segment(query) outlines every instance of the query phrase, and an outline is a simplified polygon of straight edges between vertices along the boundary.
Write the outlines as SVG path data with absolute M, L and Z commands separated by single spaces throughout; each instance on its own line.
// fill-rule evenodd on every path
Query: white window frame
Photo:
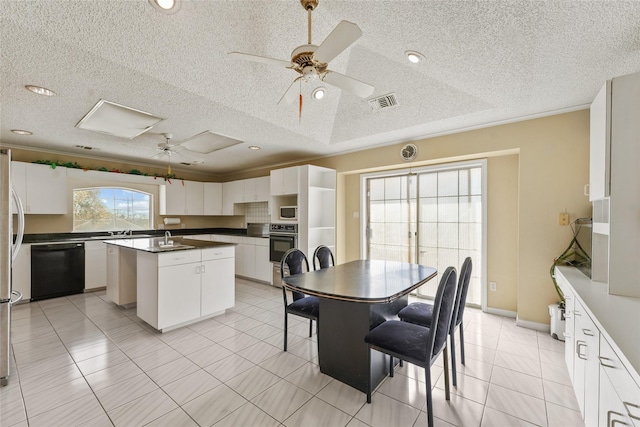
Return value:
M 371 178 L 380 178 L 406 175 L 410 173 L 433 172 L 439 172 L 474 167 L 480 167 L 482 179 L 482 238 L 481 249 L 483 253 L 481 266 L 482 272 L 480 277 L 481 287 L 481 309 L 486 312 L 487 308 L 487 211 L 487 159 L 472 160 L 445 164 L 406 168 L 387 171 L 372 172 L 360 175 L 360 258 L 364 260 L 366 256 L 367 234 L 367 220 L 368 216 L 367 203 L 367 180 Z M 461 266 L 455 266 L 458 271 Z

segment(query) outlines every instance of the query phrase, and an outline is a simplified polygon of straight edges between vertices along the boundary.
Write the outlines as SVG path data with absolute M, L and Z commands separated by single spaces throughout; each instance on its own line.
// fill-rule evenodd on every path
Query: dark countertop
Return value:
M 106 244 L 114 245 L 119 247 L 147 252 L 158 253 L 174 252 L 179 251 L 199 249 L 205 249 L 226 246 L 236 246 L 232 243 L 215 242 L 191 239 L 173 238 L 167 239 L 175 246 L 161 246 L 164 241 L 164 237 L 151 237 L 149 238 L 138 238 L 126 239 L 106 240 L 102 241 Z
M 25 234 L 23 241 L 24 244 L 75 241 L 98 240 L 103 236 L 105 241 L 113 237 L 107 232 L 89 232 L 77 233 L 53 233 L 31 234 Z M 214 234 L 240 236 L 247 236 L 247 230 L 243 228 L 200 228 L 198 229 L 173 229 L 169 230 L 172 236 L 184 236 L 202 234 Z M 164 237 L 165 230 L 137 230 L 133 231 L 132 238 L 145 237 Z

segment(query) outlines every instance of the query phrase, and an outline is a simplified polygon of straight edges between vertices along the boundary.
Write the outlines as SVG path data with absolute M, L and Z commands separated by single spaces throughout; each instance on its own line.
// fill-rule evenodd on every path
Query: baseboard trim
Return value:
M 512 318 L 517 318 L 517 314 L 516 312 L 507 310 L 489 307 L 487 307 L 485 311 L 486 313 Z
M 545 332 L 550 332 L 550 325 L 541 323 L 523 320 L 516 317 L 516 326 L 524 327 L 524 328 Z

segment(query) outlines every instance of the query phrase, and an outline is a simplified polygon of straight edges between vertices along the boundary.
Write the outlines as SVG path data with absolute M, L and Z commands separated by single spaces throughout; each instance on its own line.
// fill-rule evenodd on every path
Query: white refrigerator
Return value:
M 21 246 L 24 230 L 24 215 L 21 202 L 17 196 L 11 185 L 11 150 L 0 148 L 0 386 L 7 386 L 9 378 L 11 343 L 11 306 L 19 301 L 22 297 L 21 293 L 12 289 L 12 264 Z M 14 239 L 13 230 L 13 217 L 14 213 L 18 215 L 17 224 L 17 234 Z

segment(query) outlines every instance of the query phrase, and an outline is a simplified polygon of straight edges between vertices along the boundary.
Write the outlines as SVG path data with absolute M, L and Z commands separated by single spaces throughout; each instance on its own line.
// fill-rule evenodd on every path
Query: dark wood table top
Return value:
M 391 261 L 373 260 L 357 260 L 325 269 L 296 275 L 288 276 L 283 279 L 285 286 L 289 289 L 320 297 L 341 300 L 368 303 L 388 303 L 407 294 L 436 276 L 438 272 L 435 268 L 414 264 Z

